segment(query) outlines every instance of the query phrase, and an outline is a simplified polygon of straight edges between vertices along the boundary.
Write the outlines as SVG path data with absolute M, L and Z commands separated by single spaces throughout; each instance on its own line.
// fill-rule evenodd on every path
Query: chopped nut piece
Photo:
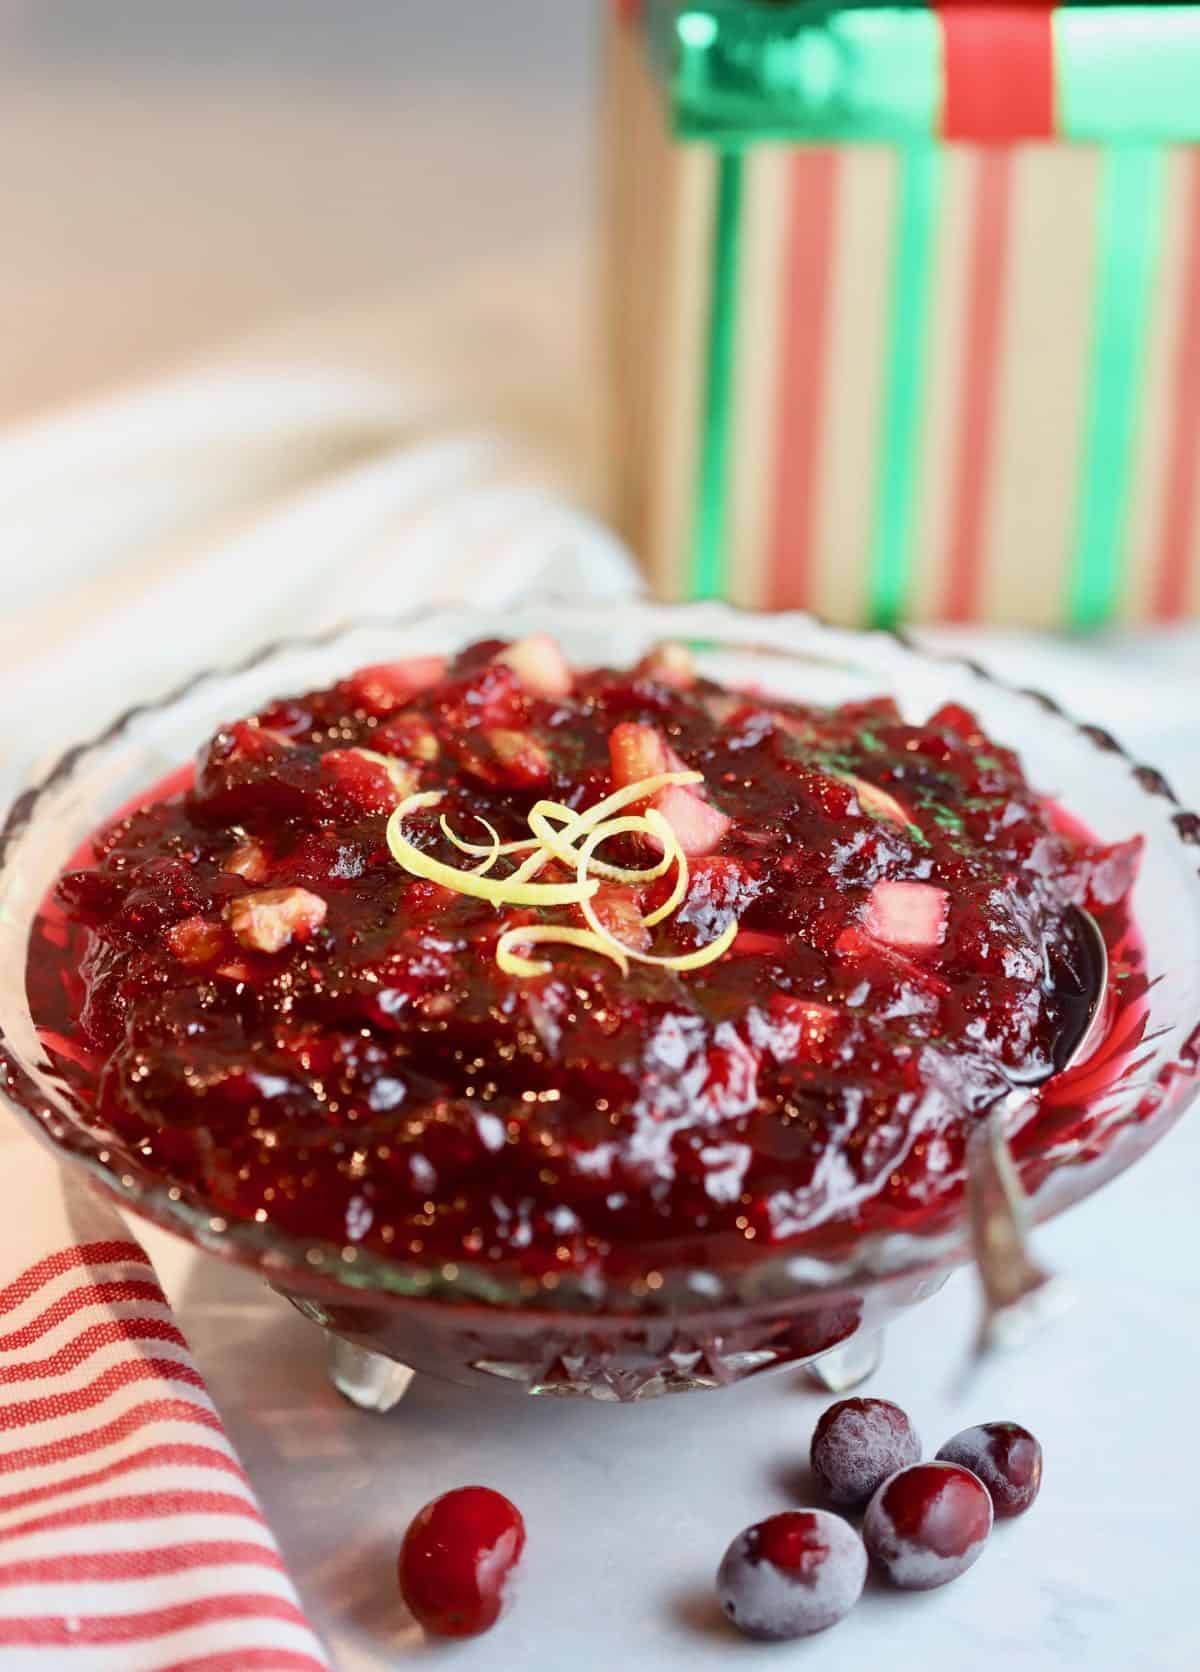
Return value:
M 227 873 L 241 876 L 251 882 L 261 882 L 266 880 L 269 874 L 269 862 L 267 852 L 255 838 L 247 838 L 240 842 L 226 860 L 222 868 Z
M 224 944 L 224 938 L 220 925 L 200 916 L 194 916 L 176 923 L 167 929 L 165 937 L 172 952 L 183 963 L 189 965 L 201 965 L 219 956 Z
M 375 740 L 386 745 L 386 752 L 401 758 L 428 762 L 439 758 L 440 748 L 438 738 L 429 723 L 419 713 L 401 713 L 379 727 L 373 735 Z
M 506 779 L 522 787 L 538 787 L 548 782 L 551 776 L 552 764 L 549 755 L 539 742 L 527 733 L 503 728 L 495 728 L 485 734 L 496 757 L 505 769 Z
M 328 908 L 325 900 L 308 890 L 298 887 L 288 887 L 248 894 L 231 902 L 227 909 L 233 933 L 241 945 L 249 950 L 273 954 L 280 951 L 294 939 L 306 939 L 324 922 Z

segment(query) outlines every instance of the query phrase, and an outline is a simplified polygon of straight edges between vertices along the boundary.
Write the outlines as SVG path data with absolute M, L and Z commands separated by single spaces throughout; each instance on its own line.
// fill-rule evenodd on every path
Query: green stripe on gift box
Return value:
M 737 300 L 744 162 L 738 152 L 722 154 L 719 166 L 711 259 L 713 276 L 710 305 L 702 421 L 689 596 L 702 599 L 728 596 L 728 568 L 731 557 L 727 533 L 730 498 L 730 465 L 733 413 L 734 362 L 737 333 Z
M 1194 140 L 1200 136 L 1200 7 L 1195 4 L 1070 4 L 1056 8 L 1053 17 L 1059 127 L 1065 138 L 1087 142 Z
M 1080 628 L 1103 624 L 1115 615 L 1121 589 L 1136 430 L 1142 392 L 1147 324 L 1161 241 L 1166 150 L 1158 146 L 1115 146 L 1106 153 L 1096 255 L 1097 277 L 1081 468 L 1076 491 L 1075 536 L 1068 581 L 1068 619 Z
M 940 199 L 941 152 L 934 144 L 923 143 L 903 148 L 893 251 L 885 390 L 880 425 L 872 543 L 869 562 L 868 612 L 874 625 L 890 625 L 904 613 L 913 567 L 914 511 L 926 393 L 931 295 L 931 260 Z

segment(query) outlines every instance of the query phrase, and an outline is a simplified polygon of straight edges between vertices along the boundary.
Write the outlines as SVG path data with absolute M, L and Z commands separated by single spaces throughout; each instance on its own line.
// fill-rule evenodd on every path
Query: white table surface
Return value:
M 384 1418 L 351 1410 L 326 1383 L 319 1331 L 250 1278 L 154 1233 L 151 1249 L 310 1609 L 342 1672 L 369 1672 L 427 1662 L 475 1672 L 614 1672 L 705 1672 L 755 1658 L 815 1669 L 879 1666 L 961 1672 L 1086 1668 L 1091 1672 L 1193 1672 L 1200 1663 L 1200 1625 L 1194 1599 L 1200 1544 L 1200 1451 L 1195 1440 L 1200 1380 L 1200 1291 L 1195 1234 L 1200 1165 L 1200 1119 L 1193 1115 L 1135 1169 L 1041 1234 L 1038 1251 L 1078 1285 L 1077 1306 L 1023 1355 L 1001 1361 L 964 1395 L 956 1386 L 976 1307 L 971 1278 L 963 1274 L 891 1330 L 884 1364 L 867 1388 L 907 1407 L 932 1454 L 948 1435 L 974 1421 L 1009 1417 L 1030 1425 L 1046 1446 L 1045 1488 L 1027 1519 L 1000 1527 L 975 1570 L 945 1591 L 910 1597 L 875 1587 L 837 1630 L 788 1652 L 745 1646 L 715 1615 L 711 1579 L 727 1541 L 746 1523 L 810 1499 L 805 1457 L 812 1427 L 827 1400 L 790 1370 L 722 1392 L 627 1406 L 480 1394 L 418 1378 L 401 1406 Z M 505 1491 L 524 1511 L 529 1551 L 518 1604 L 489 1637 L 453 1648 L 426 1644 L 398 1599 L 394 1557 L 410 1516 L 434 1494 L 474 1481 Z M 1194 732 L 1167 730 L 1144 750 L 1200 806 L 1200 760 Z

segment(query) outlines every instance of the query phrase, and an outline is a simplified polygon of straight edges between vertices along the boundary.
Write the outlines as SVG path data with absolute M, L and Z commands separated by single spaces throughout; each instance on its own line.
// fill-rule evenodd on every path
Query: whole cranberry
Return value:
M 992 1499 L 995 1516 L 1003 1518 L 1018 1517 L 1030 1508 L 1038 1495 L 1042 1477 L 1043 1455 L 1039 1442 L 1027 1429 L 1013 1422 L 991 1422 L 963 1430 L 943 1445 L 937 1454 L 938 1458 L 970 1470 L 983 1482 Z
M 478 1635 L 494 1625 L 507 1601 L 511 1579 L 526 1542 L 522 1515 L 508 1499 L 496 1491 L 477 1485 L 450 1491 L 420 1509 L 405 1535 L 398 1562 L 399 1586 L 407 1607 L 426 1631 L 440 1636 L 463 1637 Z
M 837 1623 L 853 1606 L 863 1591 L 867 1569 L 866 1550 L 854 1529 L 840 1517 L 821 1509 L 784 1512 L 743 1530 L 731 1543 L 718 1569 L 717 1587 L 721 1608 L 736 1627 L 748 1636 L 763 1640 L 781 1640 L 810 1635 Z
M 961 1575 L 979 1558 L 990 1532 L 993 1516 L 991 1499 L 979 1479 L 967 1470 L 946 1462 L 929 1462 L 902 1469 L 879 1488 L 867 1508 L 862 1534 L 868 1553 L 892 1583 L 905 1590 L 927 1590 L 946 1584 Z
M 842 1508 L 862 1508 L 888 1476 L 921 1459 L 921 1443 L 906 1413 L 892 1402 L 874 1398 L 847 1398 L 830 1406 L 819 1420 L 812 1439 L 810 1457 L 812 1468 L 831 1501 Z

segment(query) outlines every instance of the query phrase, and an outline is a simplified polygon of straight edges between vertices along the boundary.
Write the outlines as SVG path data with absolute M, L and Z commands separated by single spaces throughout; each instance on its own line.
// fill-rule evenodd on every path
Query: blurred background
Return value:
M 589 0 L 351 0 L 103 0 L 0 0 L 0 208 L 5 236 L 0 278 L 0 420 L 9 421 L 315 314 L 360 313 L 383 301 L 400 314 L 465 283 L 510 295 L 516 270 L 540 276 L 539 307 L 555 340 L 569 339 L 581 318 L 592 147 L 595 9 Z

